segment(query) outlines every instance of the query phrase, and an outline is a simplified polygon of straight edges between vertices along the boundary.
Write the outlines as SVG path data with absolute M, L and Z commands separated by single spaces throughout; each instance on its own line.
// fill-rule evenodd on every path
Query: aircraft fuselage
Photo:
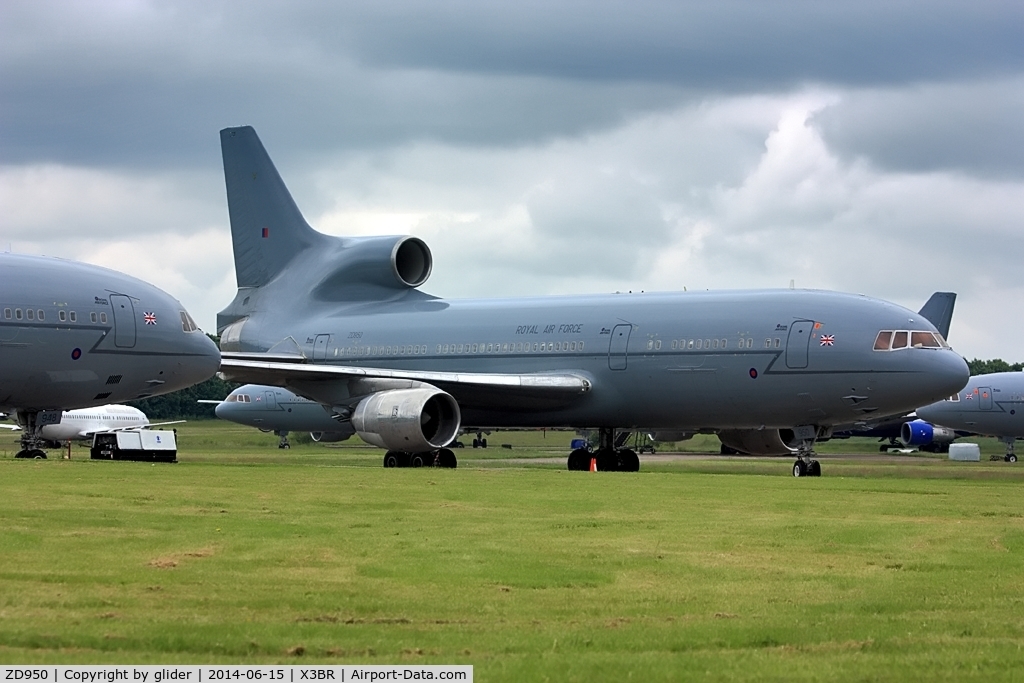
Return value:
M 172 296 L 138 279 L 105 268 L 54 258 L 0 253 L 0 410 L 7 412 L 83 408 L 134 399 L 184 388 L 213 375 L 220 358 L 216 347 L 205 334 L 186 322 L 184 308 Z
M 588 378 L 593 388 L 577 400 L 562 403 L 541 395 L 510 400 L 503 392 L 460 388 L 451 392 L 463 407 L 463 424 L 469 427 L 592 427 L 611 425 L 622 428 L 671 429 L 790 427 L 801 424 L 829 425 L 859 420 L 869 415 L 909 411 L 928 399 L 944 396 L 962 386 L 968 376 L 965 361 L 949 348 L 911 348 L 876 352 L 872 347 L 880 330 L 935 330 L 920 314 L 886 302 L 863 296 L 821 291 L 787 290 L 625 294 L 518 299 L 440 300 L 416 292 L 371 304 L 275 300 L 272 288 L 263 289 L 223 351 L 263 352 L 288 348 L 292 336 L 296 350 L 317 363 L 358 367 L 476 373 L 577 373 Z

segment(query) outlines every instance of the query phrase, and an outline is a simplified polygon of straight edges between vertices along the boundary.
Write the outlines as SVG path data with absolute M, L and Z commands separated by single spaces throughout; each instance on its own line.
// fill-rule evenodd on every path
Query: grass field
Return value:
M 14 461 L 14 437 L 4 434 L 0 446 L 0 659 L 6 663 L 203 663 L 208 662 L 473 663 L 478 681 L 709 680 L 1019 680 L 1024 677 L 1024 513 L 1021 502 L 1024 466 L 996 462 L 951 463 L 939 457 L 828 456 L 831 449 L 878 454 L 874 442 L 842 442 L 823 448 L 823 478 L 795 480 L 789 474 L 790 459 L 689 457 L 645 463 L 640 474 L 564 472 L 566 433 L 492 434 L 490 444 L 511 443 L 513 449 L 461 450 L 458 470 L 383 470 L 378 449 L 302 445 L 280 452 L 273 436 L 218 422 L 181 425 L 179 465 L 91 462 L 80 448 L 72 460 Z M 985 454 L 1003 452 L 997 443 L 982 440 Z

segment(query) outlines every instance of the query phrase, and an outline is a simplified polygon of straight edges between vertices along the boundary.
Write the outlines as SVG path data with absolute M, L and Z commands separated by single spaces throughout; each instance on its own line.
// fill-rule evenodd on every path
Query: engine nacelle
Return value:
M 461 415 L 458 404 L 452 396 L 434 387 L 388 390 L 375 393 L 360 401 L 352 415 L 351 422 L 357 433 L 364 441 L 388 450 L 414 453 L 429 451 L 446 446 L 456 437 L 461 424 Z
M 425 283 L 432 271 L 432 256 L 427 244 L 418 238 L 409 236 L 383 236 L 350 238 L 332 253 L 325 255 L 329 262 L 319 280 L 310 290 L 310 295 L 315 299 L 327 301 L 349 300 L 367 297 L 375 298 L 381 296 L 379 288 L 395 291 L 418 287 Z
M 319 443 L 332 443 L 346 440 L 352 436 L 352 430 L 347 432 L 309 432 L 310 436 L 313 441 Z
M 920 419 L 905 423 L 901 426 L 900 441 L 906 446 L 926 446 L 932 444 L 949 444 L 957 437 L 955 431 L 945 427 L 934 425 L 924 420 Z
M 727 429 L 718 431 L 718 436 L 724 445 L 734 450 L 751 455 L 788 455 L 797 451 L 788 444 L 793 442 L 795 437 L 792 430 L 762 429 Z

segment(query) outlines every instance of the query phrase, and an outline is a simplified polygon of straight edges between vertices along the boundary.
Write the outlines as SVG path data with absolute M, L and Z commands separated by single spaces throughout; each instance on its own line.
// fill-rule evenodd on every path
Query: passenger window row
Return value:
M 533 342 L 491 343 L 436 344 L 435 354 L 477 354 L 584 351 L 585 345 L 584 341 L 566 341 L 562 342 Z M 428 345 L 377 345 L 362 347 L 343 347 L 334 349 L 333 356 L 346 356 L 350 357 L 371 356 L 425 355 L 428 351 Z
M 723 349 L 727 347 L 727 339 L 674 339 L 671 343 L 671 350 L 678 350 Z M 660 339 L 653 346 L 653 350 L 658 350 L 660 349 Z M 651 344 L 649 340 L 648 345 L 648 350 L 652 350 Z M 742 349 L 742 340 L 740 346 Z
M 4 319 L 9 320 L 32 320 L 45 321 L 45 311 L 41 309 L 26 309 L 5 307 L 3 313 Z M 57 311 L 58 322 L 66 322 L 77 323 L 77 315 L 76 311 L 70 311 L 62 308 Z M 98 321 L 105 324 L 108 318 L 106 312 L 90 312 L 90 322 L 95 323 Z

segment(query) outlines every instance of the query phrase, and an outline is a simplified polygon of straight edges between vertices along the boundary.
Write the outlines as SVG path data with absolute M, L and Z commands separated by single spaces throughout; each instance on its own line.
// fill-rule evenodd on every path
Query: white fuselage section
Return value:
M 90 439 L 93 433 L 144 427 L 150 425 L 147 416 L 140 410 L 129 406 L 119 405 L 104 405 L 99 407 L 63 411 L 60 424 L 44 425 L 40 434 L 45 439 L 53 441 L 82 440 Z

